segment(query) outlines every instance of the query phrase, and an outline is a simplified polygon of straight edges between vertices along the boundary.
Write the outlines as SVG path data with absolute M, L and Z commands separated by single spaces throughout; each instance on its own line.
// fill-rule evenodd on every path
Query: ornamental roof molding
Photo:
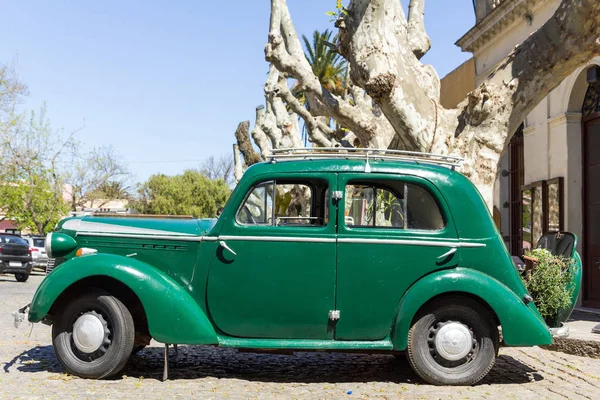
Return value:
M 494 39 L 518 19 L 523 17 L 532 16 L 532 10 L 551 0 L 496 0 L 494 9 L 482 19 L 476 23 L 477 24 L 455 43 L 462 51 L 474 53 Z

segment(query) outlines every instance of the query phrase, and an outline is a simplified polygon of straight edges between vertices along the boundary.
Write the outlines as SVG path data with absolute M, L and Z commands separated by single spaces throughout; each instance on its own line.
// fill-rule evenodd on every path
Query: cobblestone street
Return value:
M 481 384 L 473 387 L 437 387 L 425 384 L 413 373 L 405 359 L 384 355 L 368 355 L 313 353 L 297 353 L 293 356 L 247 353 L 229 349 L 180 346 L 176 363 L 172 350 L 170 380 L 162 383 L 162 348 L 157 342 L 145 349 L 132 359 L 120 378 L 101 381 L 85 380 L 67 375 L 57 360 L 51 344 L 50 327 L 36 323 L 29 337 L 31 326 L 24 325 L 17 331 L 13 326 L 11 312 L 29 302 L 37 286 L 44 277 L 37 273 L 25 283 L 17 283 L 12 275 L 0 275 L 0 398 L 109 398 L 113 399 L 126 398 L 240 398 L 290 398 L 414 398 L 497 399 L 547 398 L 596 399 L 600 397 L 600 360 L 567 355 L 538 348 L 502 349 L 494 368 Z

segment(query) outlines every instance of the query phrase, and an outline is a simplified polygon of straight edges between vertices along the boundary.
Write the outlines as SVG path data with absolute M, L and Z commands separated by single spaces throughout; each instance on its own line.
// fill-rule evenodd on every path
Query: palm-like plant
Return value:
M 336 41 L 334 36 L 332 40 L 332 31 L 326 30 L 323 32 L 315 31 L 313 34 L 312 42 L 304 35 L 302 35 L 306 50 L 305 55 L 312 68 L 313 72 L 318 78 L 323 87 L 330 92 L 337 95 L 342 95 L 345 89 L 345 85 L 347 66 L 346 60 L 338 53 L 327 45 L 332 41 Z M 294 95 L 305 105 L 306 101 L 305 93 L 297 83 L 293 89 Z

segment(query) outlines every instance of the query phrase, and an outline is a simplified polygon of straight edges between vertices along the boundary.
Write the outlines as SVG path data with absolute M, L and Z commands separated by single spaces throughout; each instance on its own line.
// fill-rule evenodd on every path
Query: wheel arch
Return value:
M 86 277 L 73 283 L 62 292 L 56 299 L 48 311 L 46 318 L 47 322 L 53 322 L 53 316 L 70 301 L 91 288 L 96 288 L 101 289 L 118 299 L 125 305 L 133 317 L 136 333 L 140 338 L 135 339 L 142 341 L 146 335 L 149 341 L 150 334 L 146 312 L 143 304 L 135 292 L 127 285 L 115 278 L 107 276 L 97 275 Z
M 421 315 L 422 315 L 423 311 L 433 303 L 434 303 L 445 298 L 466 298 L 474 301 L 484 308 L 489 314 L 493 319 L 497 326 L 501 325 L 500 320 L 497 314 L 489 304 L 485 300 L 478 296 L 472 293 L 459 291 L 450 291 L 448 292 L 444 292 L 432 297 L 424 303 L 421 306 L 417 311 L 413 317 L 410 324 L 412 326 Z
M 504 344 L 510 346 L 527 346 L 551 344 L 552 339 L 547 326 L 533 305 L 528 306 L 510 289 L 492 277 L 477 271 L 463 268 L 439 271 L 422 278 L 409 288 L 400 299 L 391 332 L 391 336 L 395 351 L 402 351 L 406 349 L 408 333 L 418 313 L 432 301 L 437 298 L 459 295 L 473 299 L 490 311 L 495 320 L 502 328 Z
M 217 344 L 218 340 L 212 324 L 202 309 L 180 283 L 161 271 L 139 260 L 108 254 L 96 254 L 71 259 L 63 263 L 44 279 L 33 298 L 29 318 L 32 323 L 47 319 L 51 323 L 51 316 L 59 312 L 61 303 L 70 299 L 81 290 L 91 285 L 107 291 L 123 301 L 123 299 L 141 307 L 146 318 L 149 333 L 156 340 L 163 343 L 184 344 Z

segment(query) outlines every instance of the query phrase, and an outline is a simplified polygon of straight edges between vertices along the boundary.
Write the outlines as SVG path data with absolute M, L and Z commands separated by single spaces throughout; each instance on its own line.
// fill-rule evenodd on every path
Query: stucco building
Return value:
M 584 282 L 581 299 L 583 306 L 600 308 L 600 69 L 600 58 L 596 58 L 577 70 L 549 94 L 526 118 L 502 157 L 500 171 L 495 187 L 495 213 L 508 248 L 514 254 L 521 254 L 523 249 L 534 245 L 543 233 L 558 230 L 571 231 L 579 237 L 578 249 L 584 263 Z M 542 26 L 554 14 L 561 0 L 473 0 L 477 24 L 456 43 L 464 51 L 473 53 L 475 85 L 479 85 L 495 67 L 517 45 Z M 455 74 L 463 74 L 460 78 L 450 76 L 444 79 L 445 86 L 458 80 L 465 88 L 465 67 L 456 69 Z

